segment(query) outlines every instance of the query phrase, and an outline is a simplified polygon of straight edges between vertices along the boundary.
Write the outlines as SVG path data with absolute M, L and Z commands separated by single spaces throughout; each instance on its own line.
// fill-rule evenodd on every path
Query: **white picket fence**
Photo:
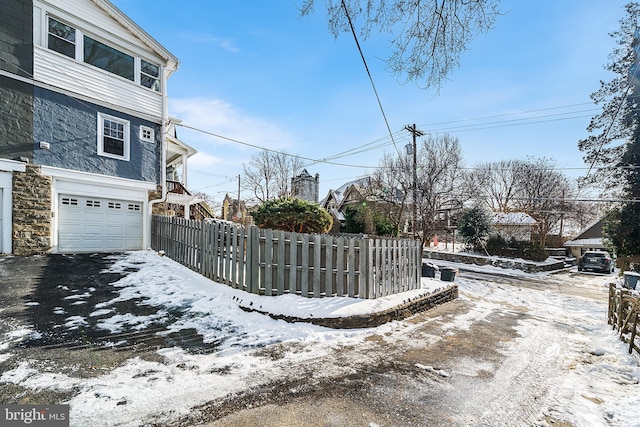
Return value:
M 190 220 L 176 217 L 154 216 L 152 222 L 152 248 L 193 270 L 217 282 L 260 295 L 274 295 L 293 294 L 309 297 L 345 296 L 370 299 L 420 288 L 421 250 L 419 241 L 403 239 L 359 238 L 337 237 L 326 235 L 295 233 L 258 228 L 254 226 L 246 228 L 227 222 Z

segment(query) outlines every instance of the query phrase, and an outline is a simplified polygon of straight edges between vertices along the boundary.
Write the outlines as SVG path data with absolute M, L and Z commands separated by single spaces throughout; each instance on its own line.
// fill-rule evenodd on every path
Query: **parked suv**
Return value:
M 613 272 L 615 268 L 614 263 L 609 253 L 605 251 L 587 251 L 578 259 L 578 271 L 598 271 L 609 274 Z

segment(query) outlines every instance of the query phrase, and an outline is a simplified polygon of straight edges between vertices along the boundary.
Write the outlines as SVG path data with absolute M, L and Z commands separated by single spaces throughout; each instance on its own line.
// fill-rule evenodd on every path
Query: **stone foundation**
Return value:
M 49 253 L 51 249 L 52 215 L 52 178 L 41 175 L 39 166 L 27 164 L 25 173 L 19 172 L 13 172 L 13 227 L 12 236 L 13 254 L 18 255 L 28 255 Z

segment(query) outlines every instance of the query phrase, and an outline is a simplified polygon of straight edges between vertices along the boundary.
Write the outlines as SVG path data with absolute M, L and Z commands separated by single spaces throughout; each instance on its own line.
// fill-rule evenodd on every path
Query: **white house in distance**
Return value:
M 506 240 L 514 239 L 518 241 L 532 241 L 532 234 L 538 223 L 529 214 L 522 212 L 510 212 L 506 213 L 502 212 L 493 212 L 491 218 L 491 224 L 494 230 L 494 233 Z

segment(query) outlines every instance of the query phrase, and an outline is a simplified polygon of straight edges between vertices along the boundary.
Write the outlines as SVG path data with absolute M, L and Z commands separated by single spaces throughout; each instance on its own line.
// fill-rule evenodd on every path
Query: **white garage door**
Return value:
M 138 202 L 69 195 L 60 195 L 58 207 L 58 252 L 110 252 L 142 249 L 143 224 L 142 207 L 142 202 Z

